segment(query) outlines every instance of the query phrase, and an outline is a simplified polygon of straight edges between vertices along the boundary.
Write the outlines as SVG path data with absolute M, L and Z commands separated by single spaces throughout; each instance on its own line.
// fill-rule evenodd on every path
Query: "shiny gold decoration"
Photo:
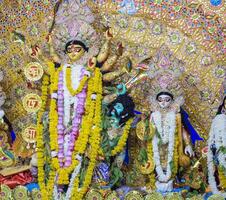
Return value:
M 186 168 L 186 167 L 190 166 L 190 158 L 184 154 L 183 140 L 182 136 L 183 138 L 182 133 L 182 127 L 181 116 L 182 115 L 178 114 L 176 119 L 177 121 L 178 138 L 179 140 L 179 165 Z
M 93 200 L 94 199 L 103 200 L 102 194 L 97 190 L 92 189 L 88 191 L 85 197 L 85 200 Z
M 11 190 L 7 185 L 1 184 L 0 189 L 0 195 L 2 200 L 8 200 L 12 198 L 12 194 Z
M 23 105 L 24 109 L 28 112 L 37 112 L 41 107 L 42 101 L 39 95 L 32 93 L 28 94 L 23 98 Z
M 125 200 L 143 200 L 143 197 L 141 193 L 137 191 L 131 191 L 127 193 L 125 197 Z
M 36 126 L 30 126 L 26 128 L 25 129 L 23 133 L 22 131 L 22 136 L 23 140 L 27 142 L 28 143 L 35 143 L 36 141 L 36 133 L 37 135 L 36 131 L 37 133 L 36 128 Z
M 37 81 L 41 79 L 43 75 L 44 71 L 43 72 L 43 68 L 40 63 L 36 62 L 30 62 L 32 63 L 28 63 L 24 69 L 24 72 L 27 79 L 31 81 Z
M 26 187 L 22 186 L 17 186 L 13 191 L 13 196 L 15 200 L 19 200 L 24 199 L 22 200 L 27 200 L 29 199 L 28 195 L 28 191 Z
M 155 192 L 153 192 L 145 196 L 145 200 L 163 200 L 164 198 L 161 193 Z

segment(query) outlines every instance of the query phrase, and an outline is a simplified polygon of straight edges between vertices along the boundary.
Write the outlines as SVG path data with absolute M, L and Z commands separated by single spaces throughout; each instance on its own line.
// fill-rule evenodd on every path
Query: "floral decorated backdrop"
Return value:
M 182 88 L 185 102 L 183 108 L 188 114 L 191 122 L 204 141 L 196 143 L 195 149 L 200 152 L 207 142 L 212 121 L 223 99 L 225 91 L 226 63 L 225 57 L 226 51 L 226 31 L 225 22 L 226 18 L 225 1 L 209 0 L 152 0 L 148 1 L 138 0 L 121 0 L 77 1 L 82 4 L 87 4 L 90 10 L 85 14 L 79 8 L 72 10 L 69 5 L 58 10 L 58 6 L 68 1 L 46 0 L 2 0 L 0 4 L 0 30 L 1 34 L 0 41 L 0 68 L 3 73 L 3 79 L 1 83 L 2 89 L 6 94 L 6 100 L 3 106 L 4 111 L 13 128 L 17 138 L 12 147 L 14 153 L 24 158 L 32 156 L 36 149 L 36 143 L 35 136 L 28 138 L 27 131 L 36 133 L 37 111 L 41 109 L 42 101 L 41 97 L 43 69 L 45 64 L 36 60 L 30 56 L 31 49 L 37 46 L 42 49 L 45 56 L 49 53 L 47 41 L 47 37 L 51 32 L 57 51 L 62 53 L 61 57 L 64 57 L 62 44 L 66 43 L 72 35 L 68 35 L 63 31 L 68 28 L 78 30 L 80 26 L 93 30 L 86 35 L 94 35 L 92 43 L 93 47 L 92 54 L 97 54 L 100 47 L 104 42 L 105 32 L 108 28 L 113 36 L 110 57 L 120 53 L 114 65 L 112 71 L 124 70 L 125 66 L 130 63 L 130 72 L 123 73 L 115 79 L 103 76 L 106 85 L 116 86 L 121 83 L 127 84 L 142 64 L 148 68 L 141 72 L 147 77 L 151 78 L 161 70 L 168 70 L 175 74 Z M 135 104 L 136 110 L 140 112 L 146 112 L 150 110 L 146 96 L 150 94 L 152 82 L 145 84 L 139 82 L 132 85 L 130 92 Z M 70 23 L 70 27 L 62 27 L 61 25 L 72 19 L 77 19 L 76 23 Z M 85 20 L 90 26 L 82 26 Z M 73 37 L 79 34 L 75 30 Z M 168 81 L 163 78 L 161 84 Z M 123 52 L 119 53 L 119 45 Z

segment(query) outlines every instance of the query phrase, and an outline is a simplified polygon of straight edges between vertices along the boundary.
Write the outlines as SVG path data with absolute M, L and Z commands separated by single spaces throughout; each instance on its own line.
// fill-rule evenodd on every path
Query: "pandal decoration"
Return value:
M 114 43 L 122 41 L 127 52 L 122 56 L 132 58 L 132 62 L 136 64 L 151 55 L 155 57 L 153 68 L 168 67 L 170 62 L 173 68 L 178 59 L 168 58 L 166 54 L 157 54 L 163 49 L 179 59 L 184 61 L 185 65 L 180 68 L 183 72 L 181 79 L 182 84 L 185 89 L 186 98 L 185 107 L 199 131 L 206 137 L 211 120 L 215 113 L 219 100 L 220 86 L 225 75 L 225 47 L 223 38 L 225 31 L 223 25 L 225 21 L 224 17 L 224 1 L 205 1 L 197 0 L 192 2 L 153 1 L 148 3 L 144 1 L 122 1 L 89 1 L 91 7 L 99 16 L 104 17 L 99 22 L 112 28 L 115 39 Z M 21 99 L 29 93 L 34 92 L 39 96 L 42 89 L 42 104 L 37 117 L 37 132 L 38 180 L 43 200 L 52 197 L 54 185 L 61 184 L 69 184 L 67 198 L 72 197 L 76 199 L 82 198 L 87 190 L 92 178 L 92 172 L 96 162 L 95 157 L 98 153 L 100 135 L 101 93 L 101 75 L 99 69 L 95 69 L 94 75 L 89 78 L 85 75 L 76 91 L 71 88 L 71 79 L 67 78 L 67 87 L 71 94 L 78 94 L 87 86 L 86 112 L 82 121 L 81 130 L 72 152 L 68 152 L 68 163 L 62 168 L 63 162 L 57 157 L 47 158 L 44 152 L 45 144 L 42 133 L 45 127 L 42 122 L 46 104 L 48 104 L 48 95 L 57 90 L 62 68 L 56 70 L 50 66 L 50 77 L 44 75 L 42 82 L 31 82 L 26 80 L 21 72 L 26 65 L 31 61 L 24 50 L 29 46 L 39 44 L 44 47 L 43 42 L 51 27 L 54 7 L 57 1 L 6 1 L 1 2 L 0 9 L 2 19 L 0 23 L 0 31 L 3 36 L 0 41 L 1 68 L 3 69 L 5 77 L 3 86 L 9 98 L 5 110 L 14 126 L 17 133 L 21 133 L 36 122 L 35 114 L 28 114 L 24 108 Z M 59 114 L 56 110 L 58 105 L 55 99 L 51 99 L 49 116 L 50 148 L 53 154 L 59 150 L 58 139 L 58 122 Z M 78 155 L 85 155 L 88 145 L 89 147 L 90 162 L 84 182 L 80 186 L 77 174 L 82 161 Z M 125 133 L 112 153 L 114 155 L 120 152 L 124 146 L 129 133 L 129 121 L 124 129 Z M 175 167 L 172 171 L 173 176 L 177 172 L 178 148 L 179 140 L 176 133 L 174 141 L 173 160 Z M 62 40 L 57 46 L 61 51 L 69 38 L 61 35 L 63 28 L 53 33 L 55 38 Z M 83 14 L 79 7 L 66 14 L 67 18 L 63 19 L 62 24 L 72 15 L 76 18 Z M 223 170 L 219 169 L 219 175 L 221 186 L 226 187 Z M 49 163 L 51 169 L 46 179 L 44 168 L 44 162 Z M 149 142 L 148 147 L 148 160 L 153 161 L 153 151 Z M 85 20 L 91 21 L 101 32 L 103 27 L 96 25 L 92 18 L 88 14 Z M 17 146 L 13 148 L 15 152 L 24 139 L 18 137 Z M 29 157 L 34 148 L 23 153 L 23 157 Z M 208 199 L 221 199 L 220 195 L 214 195 Z M 153 172 L 149 177 L 154 183 L 155 177 Z M 68 68 L 66 76 L 70 77 L 71 72 Z M 96 97 L 91 96 L 94 91 L 98 93 Z M 60 20 L 58 18 L 55 26 L 59 26 Z M 69 179 L 69 174 L 75 174 Z M 64 13 L 64 8 L 59 13 Z M 145 44 L 147 48 L 139 44 Z M 84 26 L 83 28 L 93 28 Z M 210 48 L 212 52 L 207 52 Z M 118 64 L 116 68 L 122 66 Z M 127 8 L 128 4 L 132 5 Z M 123 17 L 120 13 L 124 13 Z

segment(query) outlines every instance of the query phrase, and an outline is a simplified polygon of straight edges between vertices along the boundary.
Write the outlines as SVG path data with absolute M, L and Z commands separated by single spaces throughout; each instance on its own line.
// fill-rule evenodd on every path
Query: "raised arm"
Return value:
M 56 63 L 60 63 L 60 59 L 56 52 L 55 53 L 55 49 L 54 49 L 51 35 L 48 35 L 46 39 L 47 39 L 47 42 L 49 47 L 50 57 L 52 61 Z
M 110 44 L 112 37 L 112 36 L 109 30 L 107 30 L 105 34 L 106 40 L 106 41 L 102 47 L 97 57 L 97 62 L 99 63 L 103 63 L 107 59 L 109 54 Z

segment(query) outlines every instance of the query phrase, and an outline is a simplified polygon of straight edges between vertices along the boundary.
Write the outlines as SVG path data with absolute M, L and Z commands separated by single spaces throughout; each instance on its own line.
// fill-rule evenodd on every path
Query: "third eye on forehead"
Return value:
M 67 49 L 68 52 L 77 51 L 78 52 L 83 48 L 79 45 L 70 45 Z

